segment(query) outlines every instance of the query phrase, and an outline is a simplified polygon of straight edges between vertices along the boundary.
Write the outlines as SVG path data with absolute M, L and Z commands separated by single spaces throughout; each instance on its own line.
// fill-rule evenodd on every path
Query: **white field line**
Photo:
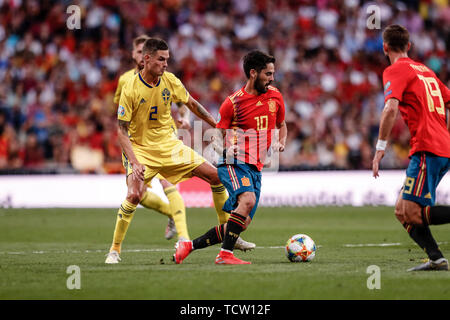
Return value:
M 345 244 L 344 247 L 384 247 L 395 246 L 399 246 L 403 244 L 401 243 L 385 243 L 373 244 L 370 243 L 366 244 Z
M 39 251 L 35 251 L 27 252 L 23 251 L 19 252 L 1 252 L 0 250 L 0 254 L 18 255 L 37 254 L 62 254 L 83 253 L 103 253 L 104 251 L 105 255 L 108 251 L 107 249 L 99 249 L 97 250 L 59 250 Z M 154 248 L 156 249 L 134 249 L 122 250 L 122 252 L 155 252 L 174 251 L 174 249 L 173 249 Z
M 27 252 L 23 251 L 15 252 L 10 252 L 0 251 L 0 255 L 4 254 L 13 255 L 17 255 L 40 254 L 69 254 L 76 253 L 74 254 L 81 253 L 107 253 L 108 249 L 99 249 L 95 250 L 59 250 L 39 251 L 35 251 Z M 151 249 L 125 249 L 121 252 L 132 252 L 136 253 L 145 252 L 173 252 L 174 248 L 170 249 L 166 248 L 155 248 Z M 267 246 L 269 247 L 258 246 L 257 249 L 282 249 L 286 246 Z M 316 247 L 321 247 L 320 245 Z
M 3 254 L 12 255 L 18 255 L 41 254 L 66 254 L 89 253 L 107 253 L 107 249 L 98 249 L 96 250 L 59 250 L 39 251 L 35 251 L 27 252 L 23 251 L 15 252 L 10 252 L 0 251 L 0 255 L 5 255 Z M 379 244 L 371 243 L 367 243 L 365 244 L 345 244 L 342 246 L 347 248 L 364 247 L 382 247 L 401 246 L 403 243 L 377 243 Z M 152 249 L 126 249 L 121 252 L 143 253 L 141 252 L 172 252 L 175 250 L 172 248 L 154 248 Z M 284 249 L 286 246 L 266 246 L 268 247 L 261 246 L 257 246 L 257 249 Z M 448 242 L 438 242 L 439 245 L 444 244 L 448 244 Z M 322 247 L 322 245 L 317 245 L 318 248 Z
M 352 248 L 353 247 L 384 247 L 397 246 L 404 245 L 401 243 L 385 243 L 373 244 L 370 243 L 366 244 L 345 244 L 344 247 L 348 247 Z M 448 244 L 448 242 L 437 242 L 438 245 L 444 244 Z

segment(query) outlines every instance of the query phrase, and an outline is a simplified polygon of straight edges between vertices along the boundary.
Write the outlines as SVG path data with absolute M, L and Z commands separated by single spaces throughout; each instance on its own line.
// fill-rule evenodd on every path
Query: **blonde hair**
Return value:
M 147 40 L 151 38 L 145 34 L 143 34 L 139 36 L 135 38 L 134 37 L 133 44 L 133 48 L 136 48 L 139 44 L 143 43 Z

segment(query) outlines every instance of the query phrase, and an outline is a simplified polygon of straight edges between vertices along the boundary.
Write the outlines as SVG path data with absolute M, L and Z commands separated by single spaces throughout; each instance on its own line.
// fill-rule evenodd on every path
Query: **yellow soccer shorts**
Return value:
M 151 180 L 155 177 L 168 180 L 173 185 L 192 177 L 192 171 L 207 160 L 205 159 L 192 149 L 184 144 L 181 140 L 175 139 L 152 146 L 142 147 L 133 146 L 133 150 L 138 161 L 146 167 L 144 175 L 144 179 L 146 184 L 151 188 Z M 126 171 L 126 176 L 132 173 L 132 167 L 125 155 L 122 154 L 123 165 Z

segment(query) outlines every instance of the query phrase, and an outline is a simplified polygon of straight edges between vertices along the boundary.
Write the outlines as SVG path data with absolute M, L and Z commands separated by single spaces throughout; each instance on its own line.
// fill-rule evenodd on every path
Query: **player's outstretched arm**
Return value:
M 213 131 L 212 140 L 212 145 L 214 149 L 214 151 L 220 155 L 221 157 L 223 154 L 224 147 L 225 133 L 225 129 L 217 128 Z
M 189 95 L 189 99 L 186 105 L 194 114 L 215 128 L 216 126 L 216 122 L 212 115 L 197 101 Z
M 373 174 L 375 178 L 379 176 L 379 165 L 383 157 L 384 157 L 386 145 L 395 122 L 397 117 L 399 101 L 393 97 L 387 101 L 381 115 L 379 134 L 378 140 L 372 166 Z
M 119 143 L 124 153 L 128 160 L 131 164 L 133 169 L 132 173 L 133 177 L 144 181 L 144 176 L 145 166 L 139 163 L 133 151 L 130 139 L 129 138 L 128 133 L 129 121 L 118 120 L 118 137 Z
M 284 120 L 282 123 L 277 125 L 277 127 L 279 130 L 279 152 L 283 152 L 285 148 L 287 136 L 287 128 L 286 123 Z
M 189 130 L 191 128 L 190 121 L 190 113 L 189 109 L 185 105 L 181 103 L 177 103 L 179 117 L 176 121 L 176 124 L 177 128 L 181 129 L 185 129 Z

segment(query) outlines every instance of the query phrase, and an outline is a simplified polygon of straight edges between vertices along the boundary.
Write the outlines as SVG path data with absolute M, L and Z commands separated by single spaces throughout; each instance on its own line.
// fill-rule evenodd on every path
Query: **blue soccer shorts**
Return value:
M 256 211 L 260 197 L 261 185 L 261 172 L 253 165 L 238 163 L 240 164 L 223 164 L 218 167 L 218 174 L 219 178 L 228 191 L 229 197 L 223 206 L 223 210 L 229 213 L 238 207 L 238 196 L 244 192 L 253 192 L 256 197 L 256 202 L 250 213 L 250 217 L 252 220 Z
M 439 183 L 450 167 L 450 158 L 436 156 L 436 155 L 426 152 L 417 152 L 412 156 L 408 167 L 406 171 L 406 179 L 403 187 L 402 198 L 408 200 L 413 201 L 423 206 L 431 206 L 435 204 L 436 190 Z

